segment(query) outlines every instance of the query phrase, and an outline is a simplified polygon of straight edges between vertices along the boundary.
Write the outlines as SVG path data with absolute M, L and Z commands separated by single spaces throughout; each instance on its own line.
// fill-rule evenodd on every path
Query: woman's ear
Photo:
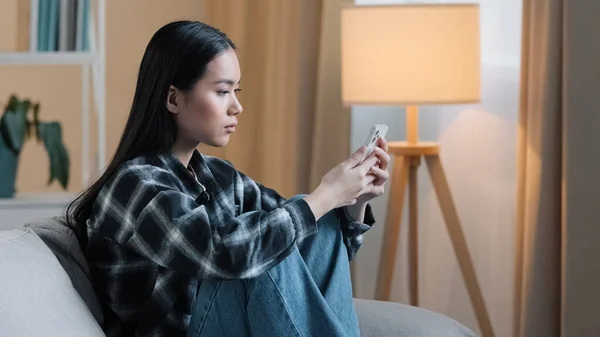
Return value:
M 175 114 L 179 112 L 178 105 L 178 97 L 181 93 L 172 84 L 169 88 L 167 97 L 166 102 L 166 107 L 170 112 Z

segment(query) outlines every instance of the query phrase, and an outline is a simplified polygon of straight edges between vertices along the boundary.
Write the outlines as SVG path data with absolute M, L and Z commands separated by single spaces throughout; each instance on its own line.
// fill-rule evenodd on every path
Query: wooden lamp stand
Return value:
M 439 155 L 439 144 L 418 142 L 418 108 L 414 106 L 408 106 L 406 113 L 407 142 L 389 142 L 389 152 L 395 159 L 391 182 L 383 244 L 381 251 L 379 271 L 376 292 L 376 300 L 389 301 L 399 238 L 406 185 L 408 181 L 409 195 L 409 249 L 410 305 L 417 306 L 419 301 L 418 292 L 418 212 L 417 173 L 422 157 L 425 159 L 429 172 L 454 250 L 481 330 L 484 337 L 493 337 L 494 335 L 489 316 L 482 294 L 456 208 L 453 201 L 450 190 Z

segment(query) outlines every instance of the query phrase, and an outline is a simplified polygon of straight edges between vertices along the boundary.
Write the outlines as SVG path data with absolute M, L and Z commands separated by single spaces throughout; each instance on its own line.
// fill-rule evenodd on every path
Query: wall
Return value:
M 18 0 L 4 0 L 0 2 L 0 18 L 2 21 L 4 27 L 13 27 L 16 29 L 0 29 L 0 51 L 12 51 L 16 50 L 17 46 L 17 34 L 16 30 L 18 19 L 16 13 L 18 13 Z
M 106 76 L 107 98 L 106 106 L 107 116 L 107 156 L 109 160 L 117 145 L 124 126 L 134 92 L 137 73 L 144 49 L 151 36 L 159 27 L 168 22 L 179 19 L 191 19 L 198 20 L 201 16 L 201 7 L 198 1 L 188 0 L 165 1 L 161 0 L 129 0 L 125 1 L 106 1 L 107 72 Z M 73 192 L 81 190 L 81 71 L 79 66 L 0 66 L 0 105 L 4 106 L 9 94 L 14 93 L 40 102 L 41 108 L 40 117 L 45 120 L 56 119 L 63 123 L 63 135 L 72 160 L 71 164 L 72 176 L 69 190 Z M 42 145 L 32 142 L 27 143 L 23 151 L 18 172 L 17 185 L 19 193 L 57 192 L 62 190 L 56 183 L 47 188 L 48 170 L 48 160 Z M 22 5 L 30 0 L 2 0 L 0 7 L 0 22 L 4 22 L 9 29 L 3 29 L 0 33 L 0 50 L 16 50 L 24 44 L 18 38 L 24 34 L 16 28 L 21 24 L 15 18 L 28 18 L 21 12 L 27 9 Z
M 514 230 L 516 191 L 516 137 L 518 110 L 521 0 L 481 0 L 482 70 L 482 104 L 464 106 L 420 107 L 420 141 L 438 141 L 441 145 L 441 156 L 492 322 L 497 336 L 512 336 L 514 280 Z M 420 306 L 451 316 L 479 333 L 476 319 L 430 182 L 427 169 L 423 163 L 419 170 L 419 202 Z M 373 298 L 388 197 L 387 193 L 372 204 L 379 224 L 366 237 L 361 251 L 356 258 L 356 297 Z M 366 137 L 371 125 L 375 123 L 387 123 L 390 127 L 389 140 L 405 140 L 404 110 L 398 107 L 352 107 L 351 150 L 359 147 Z M 406 223 L 404 218 L 392 292 L 392 300 L 408 303 Z M 355 0 L 357 4 L 401 3 L 402 1 Z

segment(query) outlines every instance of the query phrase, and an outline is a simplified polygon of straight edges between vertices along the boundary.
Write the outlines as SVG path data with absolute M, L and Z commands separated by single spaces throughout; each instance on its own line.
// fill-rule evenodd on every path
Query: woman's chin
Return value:
M 230 137 L 227 133 L 225 136 L 213 139 L 213 140 L 210 145 L 214 147 L 222 147 L 226 146 L 229 143 Z

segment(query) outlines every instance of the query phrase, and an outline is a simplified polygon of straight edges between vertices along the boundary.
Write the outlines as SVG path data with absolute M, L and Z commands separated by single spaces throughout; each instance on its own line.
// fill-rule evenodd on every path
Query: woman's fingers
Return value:
M 373 166 L 370 171 L 371 175 L 375 177 L 375 179 L 373 183 L 374 185 L 379 186 L 383 185 L 389 178 L 389 174 L 387 171 L 377 167 L 378 166 Z
M 366 146 L 362 146 L 356 150 L 350 157 L 345 160 L 342 164 L 343 165 L 350 169 L 355 167 L 360 164 L 366 154 L 367 150 Z
M 371 155 L 370 157 L 366 159 L 363 163 L 357 166 L 357 168 L 361 171 L 359 171 L 362 177 L 363 176 L 367 175 L 370 169 L 375 165 L 376 165 L 379 160 L 376 156 Z
M 362 190 L 359 194 L 359 197 L 363 195 L 368 194 L 376 196 L 381 196 L 384 192 L 384 186 L 382 185 L 378 185 L 370 184 L 363 188 Z
M 379 147 L 376 147 L 374 153 L 373 151 L 373 156 L 377 157 L 379 161 L 379 165 L 378 166 L 383 170 L 387 170 L 388 166 L 389 166 L 390 158 L 389 154 L 383 149 Z
M 379 138 L 377 141 L 377 146 L 382 149 L 386 152 L 388 151 L 388 141 L 384 138 Z
M 379 147 L 376 147 L 373 152 L 369 158 L 373 157 L 377 158 L 377 163 L 376 161 L 377 166 L 383 169 L 383 170 L 387 170 L 388 166 L 389 166 L 390 158 L 389 154 Z

